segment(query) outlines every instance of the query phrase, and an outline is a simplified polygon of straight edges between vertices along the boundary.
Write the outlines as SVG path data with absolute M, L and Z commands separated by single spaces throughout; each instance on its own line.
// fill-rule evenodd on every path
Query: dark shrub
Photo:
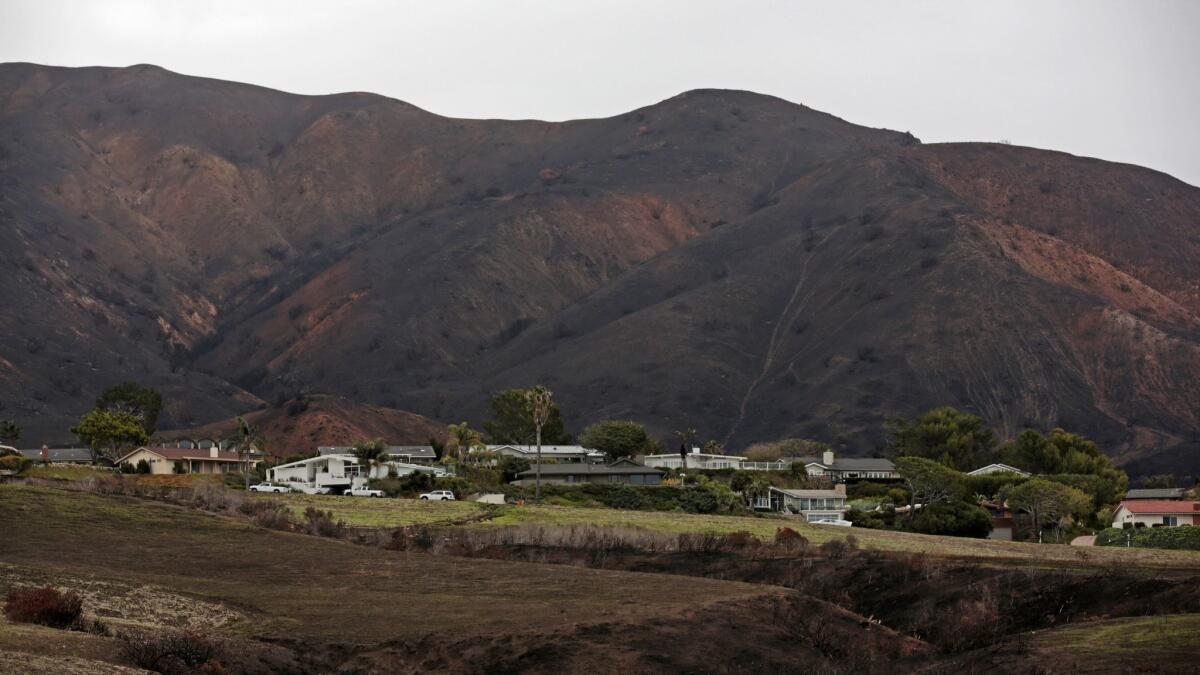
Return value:
M 809 544 L 809 540 L 805 537 L 793 529 L 788 527 L 777 528 L 774 538 L 775 545 L 790 551 L 798 551 L 802 552 L 806 550 Z
M 736 531 L 725 534 L 721 538 L 719 549 L 727 551 L 733 551 L 756 547 L 761 543 L 754 535 L 747 531 Z
M 135 472 L 139 474 L 151 474 L 151 468 L 149 462 L 145 459 L 140 459 L 136 465 Z
M 723 536 L 712 533 L 683 533 L 678 536 L 677 548 L 680 552 L 706 554 L 712 554 L 719 551 L 723 542 Z
M 333 511 L 323 511 L 310 506 L 306 508 L 304 515 L 305 521 L 303 525 L 308 533 L 319 536 L 334 538 L 345 538 L 349 530 L 343 521 L 334 521 Z
M 914 531 L 923 533 L 965 537 L 986 538 L 992 530 L 991 519 L 987 511 L 976 505 L 964 502 L 937 503 L 920 511 L 916 517 L 913 526 Z
M 7 594 L 4 611 L 5 616 L 13 622 L 37 624 L 56 628 L 64 629 L 78 626 L 82 609 L 82 600 L 74 591 L 64 594 L 51 586 L 40 588 L 11 589 Z
M 822 544 L 820 548 L 825 557 L 830 560 L 838 560 L 847 557 L 851 552 L 857 548 L 857 538 L 851 540 L 852 535 L 845 540 L 837 539 L 832 539 Z
M 188 632 L 149 635 L 123 636 L 122 654 L 131 662 L 138 667 L 168 675 L 180 675 L 196 673 L 206 673 L 217 674 L 226 672 L 219 662 L 220 651 L 214 643 L 198 635 Z
M 289 508 L 280 501 L 269 499 L 262 500 L 256 499 L 251 499 L 242 503 L 238 508 L 240 512 L 251 517 L 256 525 L 270 529 L 287 530 L 291 529 L 292 525 Z

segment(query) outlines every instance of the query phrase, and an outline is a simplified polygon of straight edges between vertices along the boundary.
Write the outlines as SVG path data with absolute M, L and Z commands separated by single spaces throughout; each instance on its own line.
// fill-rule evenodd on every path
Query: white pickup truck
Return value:
M 270 483 L 262 483 L 253 485 L 248 488 L 250 491 L 272 493 L 287 493 L 291 491 L 289 487 L 282 485 Z
M 418 497 L 422 500 L 437 501 L 452 501 L 456 499 L 453 492 L 449 490 L 436 490 L 429 493 L 422 494 Z
M 365 486 L 355 487 L 347 488 L 344 494 L 346 495 L 366 497 L 374 497 L 381 498 L 385 496 L 383 491 L 369 488 Z

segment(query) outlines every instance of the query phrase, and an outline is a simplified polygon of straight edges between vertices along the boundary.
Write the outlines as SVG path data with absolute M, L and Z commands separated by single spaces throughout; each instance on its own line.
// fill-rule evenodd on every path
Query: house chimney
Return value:
M 822 462 L 826 467 L 832 466 L 835 460 L 835 456 L 833 450 L 827 450 L 823 452 Z
M 840 495 L 845 496 L 846 494 L 846 483 L 838 483 L 833 487 L 834 491 Z
M 213 458 L 217 458 L 218 456 L 219 451 L 218 447 L 214 445 L 210 449 L 210 457 Z

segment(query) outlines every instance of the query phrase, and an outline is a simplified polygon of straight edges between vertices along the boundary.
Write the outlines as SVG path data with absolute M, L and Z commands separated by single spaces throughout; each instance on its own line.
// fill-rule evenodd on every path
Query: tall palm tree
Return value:
M 366 479 L 370 479 L 372 469 L 379 464 L 386 451 L 387 447 L 381 437 L 370 441 L 364 440 L 356 442 L 353 446 L 352 451 L 361 466 L 366 467 Z
M 548 419 L 553 406 L 552 393 L 548 388 L 539 384 L 527 391 L 525 395 L 527 408 L 535 425 L 537 449 L 536 455 L 537 463 L 535 470 L 535 502 L 540 501 L 541 446 L 542 430 Z
M 465 463 L 466 454 L 471 448 L 482 443 L 482 438 L 477 430 L 472 430 L 465 421 L 459 424 L 450 424 L 448 428 L 450 433 L 448 443 L 455 443 L 459 464 Z
M 239 416 L 236 420 L 237 427 L 235 445 L 239 458 L 242 464 L 245 486 L 249 489 L 250 482 L 249 461 L 252 454 L 254 445 L 259 441 L 257 428 L 251 424 L 243 417 Z

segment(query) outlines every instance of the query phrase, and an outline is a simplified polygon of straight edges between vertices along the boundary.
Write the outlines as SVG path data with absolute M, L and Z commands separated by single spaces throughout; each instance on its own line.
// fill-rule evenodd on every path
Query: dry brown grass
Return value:
M 294 638 L 312 637 L 351 643 L 368 643 L 441 631 L 466 632 L 523 631 L 589 619 L 631 619 L 658 616 L 703 602 L 752 597 L 765 591 L 752 585 L 685 578 L 391 552 L 320 538 L 260 529 L 245 520 L 119 496 L 105 496 L 47 488 L 9 485 L 0 487 L 0 520 L 11 529 L 0 541 L 0 560 L 9 564 L 10 577 L 22 570 L 67 589 L 69 579 L 84 576 L 133 591 L 146 587 L 236 608 L 240 615 L 219 627 L 223 633 Z

